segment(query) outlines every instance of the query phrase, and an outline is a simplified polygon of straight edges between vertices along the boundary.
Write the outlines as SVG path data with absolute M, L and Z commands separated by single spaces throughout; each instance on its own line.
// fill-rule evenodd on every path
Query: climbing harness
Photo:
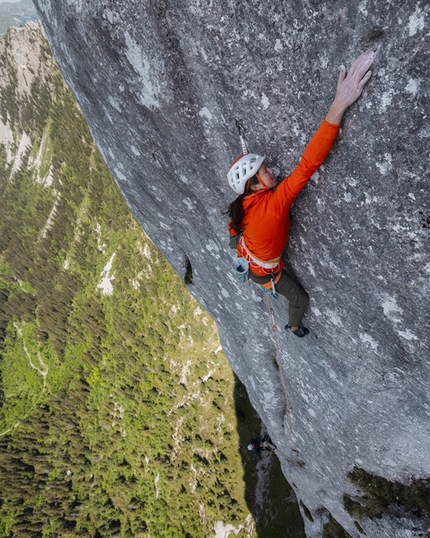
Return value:
M 242 234 L 238 243 L 238 252 L 249 261 L 251 266 L 253 265 L 261 268 L 271 270 L 267 273 L 277 272 L 278 267 L 280 270 L 281 256 L 271 260 L 266 261 L 262 260 L 257 257 L 250 251 L 245 242 L 243 235 Z
M 298 458 L 299 451 L 294 447 L 292 422 L 291 413 L 291 408 L 289 402 L 288 392 L 286 382 L 286 377 L 282 363 L 282 359 L 279 342 L 277 334 L 277 329 L 275 321 L 273 309 L 271 303 L 270 296 L 267 292 L 265 296 L 271 323 L 272 332 L 276 350 L 276 360 L 280 373 L 281 381 L 283 388 L 286 405 L 286 409 L 289 431 L 289 436 L 290 448 L 296 459 L 292 460 L 286 456 L 278 449 L 277 450 L 282 457 L 291 463 L 293 463 L 302 467 L 306 464 Z
M 248 265 L 248 272 L 254 268 L 262 269 L 265 274 L 270 277 L 270 281 L 259 285 L 262 286 L 265 292 L 270 292 L 274 298 L 278 297 L 275 287 L 282 275 L 281 257 L 267 261 L 262 260 L 253 255 L 246 245 L 242 234 L 237 245 L 238 258 L 233 263 L 233 267 L 238 263 L 237 260 L 243 260 L 243 263 Z
M 278 298 L 278 294 L 275 287 L 282 275 L 281 257 L 266 262 L 256 257 L 250 252 L 245 243 L 243 236 L 241 236 L 237 247 L 238 257 L 233 260 L 232 269 L 234 276 L 241 282 L 246 282 L 249 278 L 249 272 L 252 267 L 262 269 L 270 277 L 270 281 L 259 285 L 263 287 L 264 292 L 270 292 L 274 298 Z

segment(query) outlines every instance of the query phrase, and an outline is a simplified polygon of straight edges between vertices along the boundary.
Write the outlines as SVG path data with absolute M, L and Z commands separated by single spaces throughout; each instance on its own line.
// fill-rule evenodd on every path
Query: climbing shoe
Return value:
M 299 337 L 303 337 L 309 334 L 309 329 L 308 329 L 304 327 L 300 326 L 298 330 L 294 331 L 292 331 L 290 326 L 286 324 L 285 329 L 289 332 L 290 332 Z

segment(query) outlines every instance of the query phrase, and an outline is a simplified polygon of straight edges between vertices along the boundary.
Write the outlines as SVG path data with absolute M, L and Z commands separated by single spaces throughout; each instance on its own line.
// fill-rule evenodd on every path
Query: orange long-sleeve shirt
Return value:
M 307 146 L 298 165 L 292 173 L 287 177 L 274 189 L 258 191 L 245 197 L 242 204 L 244 215 L 241 225 L 246 246 L 253 255 L 261 260 L 272 260 L 280 257 L 287 245 L 290 227 L 289 211 L 293 202 L 313 174 L 322 164 L 331 150 L 338 134 L 341 125 L 334 125 L 323 120 L 319 128 Z M 267 274 L 267 270 L 251 267 L 254 273 L 262 275 Z M 229 226 L 229 232 L 232 237 L 237 233 L 232 230 L 230 221 Z

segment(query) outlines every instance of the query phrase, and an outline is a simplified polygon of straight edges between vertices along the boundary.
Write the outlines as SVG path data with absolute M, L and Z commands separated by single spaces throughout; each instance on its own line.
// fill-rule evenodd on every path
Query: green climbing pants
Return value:
M 287 298 L 289 302 L 289 320 L 288 324 L 293 327 L 301 325 L 301 321 L 309 303 L 309 298 L 307 293 L 302 286 L 293 279 L 283 269 L 282 275 L 275 287 L 277 292 Z M 249 276 L 251 280 L 261 285 L 271 281 L 271 276 L 257 276 L 250 271 Z

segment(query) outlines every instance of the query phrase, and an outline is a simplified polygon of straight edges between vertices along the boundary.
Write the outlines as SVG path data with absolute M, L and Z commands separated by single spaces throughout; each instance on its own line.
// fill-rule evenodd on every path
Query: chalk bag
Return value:
M 246 259 L 241 257 L 242 258 L 235 258 L 232 264 L 232 270 L 234 275 L 238 281 L 242 282 L 246 282 L 249 277 L 249 264 Z

